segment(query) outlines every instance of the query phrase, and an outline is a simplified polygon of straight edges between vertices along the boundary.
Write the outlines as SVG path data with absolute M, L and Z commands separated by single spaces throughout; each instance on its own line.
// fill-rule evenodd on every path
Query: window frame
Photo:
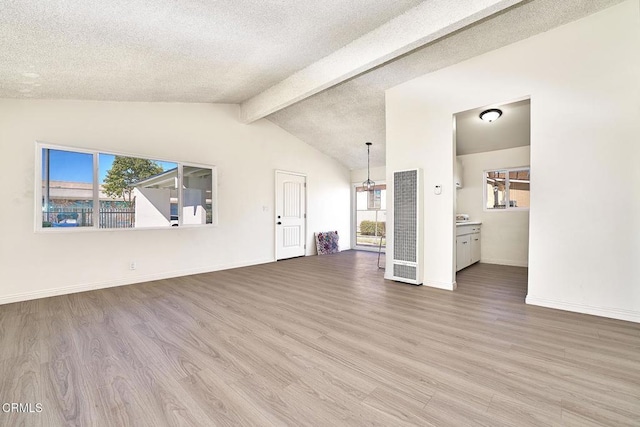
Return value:
M 34 226 L 35 232 L 44 233 L 108 232 L 123 231 L 157 230 L 190 228 L 209 228 L 218 226 L 218 190 L 217 167 L 213 165 L 160 158 L 126 152 L 116 152 L 108 150 L 92 149 L 67 145 L 53 144 L 36 140 L 35 149 L 35 183 Z M 120 228 L 100 228 L 100 221 L 94 221 L 93 226 L 79 227 L 43 227 L 43 193 L 42 189 L 43 183 L 42 175 L 43 149 L 59 150 L 93 155 L 93 208 L 100 207 L 99 158 L 100 154 L 118 156 L 124 156 L 162 162 L 173 163 L 177 164 L 178 194 L 178 227 L 164 226 Z M 212 214 L 212 224 L 183 224 L 183 218 L 182 214 L 184 201 L 182 185 L 183 175 L 183 167 L 189 167 L 211 169 L 212 173 L 212 190 L 211 194 Z
M 483 212 L 503 212 L 526 211 L 530 211 L 530 206 L 522 207 L 510 207 L 509 190 L 509 172 L 520 171 L 528 171 L 530 175 L 531 170 L 530 165 L 507 168 L 493 168 L 484 170 L 482 179 L 483 189 Z M 505 184 L 506 204 L 505 208 L 487 208 L 488 194 L 488 183 L 487 181 L 489 172 L 506 172 Z M 529 180 L 529 185 L 531 185 L 531 180 Z
M 358 216 L 358 205 L 357 201 L 358 197 L 358 188 L 362 188 L 362 182 L 352 183 L 351 212 L 351 221 L 352 229 L 351 236 L 352 242 L 351 249 L 372 252 L 378 252 L 379 248 L 378 245 L 369 246 L 363 245 L 358 245 L 357 240 L 357 232 L 358 224 L 357 220 Z M 381 207 L 383 198 L 385 202 L 385 209 L 377 209 L 369 208 L 369 196 L 367 196 L 366 210 L 369 211 L 385 212 L 384 217 L 385 215 L 384 221 L 386 224 L 388 210 L 386 204 L 386 199 L 381 197 Z M 376 187 L 384 185 L 385 187 L 385 191 L 388 191 L 387 183 L 386 180 L 376 181 Z M 386 253 L 386 236 L 385 238 L 385 244 L 381 249 L 381 253 Z

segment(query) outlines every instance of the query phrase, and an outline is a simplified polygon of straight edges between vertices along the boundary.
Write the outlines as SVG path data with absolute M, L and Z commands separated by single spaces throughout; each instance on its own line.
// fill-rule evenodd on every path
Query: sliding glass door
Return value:
M 372 191 L 368 191 L 360 184 L 354 185 L 353 192 L 353 223 L 352 228 L 353 232 L 352 241 L 355 242 L 354 249 L 370 250 L 377 251 L 381 244 L 383 252 L 386 244 L 386 183 L 378 183 Z

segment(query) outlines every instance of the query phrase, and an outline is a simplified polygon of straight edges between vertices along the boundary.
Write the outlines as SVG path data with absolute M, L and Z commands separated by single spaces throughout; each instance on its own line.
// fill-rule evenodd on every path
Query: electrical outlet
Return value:
M 137 265 L 135 261 L 131 261 L 130 264 L 130 270 L 136 270 L 137 266 Z

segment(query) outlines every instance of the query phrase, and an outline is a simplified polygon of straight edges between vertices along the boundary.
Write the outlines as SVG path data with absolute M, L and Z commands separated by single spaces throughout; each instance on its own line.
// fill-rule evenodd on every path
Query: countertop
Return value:
M 456 226 L 471 225 L 481 225 L 481 221 L 468 221 L 464 222 L 456 222 Z

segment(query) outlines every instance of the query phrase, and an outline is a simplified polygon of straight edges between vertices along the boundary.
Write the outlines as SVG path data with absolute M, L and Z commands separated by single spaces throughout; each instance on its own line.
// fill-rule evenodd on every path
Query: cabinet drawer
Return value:
M 472 233 L 472 227 L 474 226 L 470 226 L 464 225 L 466 226 L 457 226 L 456 235 L 456 236 L 460 236 L 470 234 Z
M 457 226 L 456 227 L 456 236 L 460 236 L 470 234 L 476 233 L 480 233 L 481 227 L 480 225 L 459 225 Z

